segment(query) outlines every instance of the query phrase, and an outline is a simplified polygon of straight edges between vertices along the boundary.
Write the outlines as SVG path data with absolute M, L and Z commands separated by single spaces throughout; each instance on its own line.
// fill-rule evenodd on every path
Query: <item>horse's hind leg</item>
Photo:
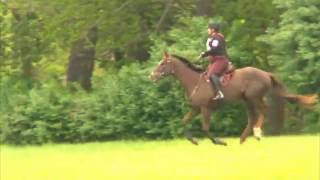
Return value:
M 261 102 L 260 100 L 258 104 L 259 110 L 259 116 L 256 122 L 255 123 L 253 128 L 254 136 L 255 138 L 256 136 L 257 140 L 260 140 L 262 136 L 262 132 L 261 128 L 264 122 L 266 106 L 264 101 L 262 99 Z
M 248 122 L 246 127 L 242 133 L 240 137 L 240 144 L 242 144 L 246 139 L 252 131 L 253 126 L 256 121 L 258 117 L 258 111 L 253 102 L 248 101 L 246 102 L 247 108 L 247 110 Z
M 185 137 L 192 143 L 196 145 L 198 145 L 198 143 L 193 137 L 191 132 L 187 130 L 186 125 L 187 127 L 187 125 L 192 119 L 195 115 L 199 114 L 199 110 L 197 109 L 193 109 L 186 114 L 185 115 L 182 121 L 183 126 L 184 130 Z
M 201 107 L 201 112 L 203 116 L 202 127 L 203 130 L 206 135 L 214 144 L 221 145 L 226 145 L 228 144 L 218 138 L 213 137 L 210 132 L 210 120 L 211 114 L 212 112 L 210 111 L 212 110 L 207 107 L 203 107 L 202 109 Z

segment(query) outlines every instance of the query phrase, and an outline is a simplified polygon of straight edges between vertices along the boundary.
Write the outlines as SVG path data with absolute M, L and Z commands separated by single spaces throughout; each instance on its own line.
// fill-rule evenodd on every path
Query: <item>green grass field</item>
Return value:
M 54 145 L 19 147 L 15 147 L 4 145 L 1 146 L 1 180 L 64 180 L 100 180 L 125 179 L 123 180 L 142 179 L 148 179 L 152 180 L 156 179 L 167 180 L 185 179 L 206 180 L 210 179 L 219 180 L 236 180 L 240 179 L 253 180 L 319 180 L 320 172 L 320 135 L 308 135 L 303 136 L 266 137 L 259 142 L 250 137 L 245 144 L 239 145 L 239 138 L 224 138 L 229 145 L 226 147 L 213 145 L 208 139 L 201 140 L 199 146 L 195 146 L 183 139 L 179 140 L 161 141 L 125 141 L 71 145 Z

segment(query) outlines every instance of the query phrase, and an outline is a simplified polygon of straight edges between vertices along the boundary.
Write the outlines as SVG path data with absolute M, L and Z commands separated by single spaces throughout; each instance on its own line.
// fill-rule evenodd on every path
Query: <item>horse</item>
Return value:
M 256 139 L 260 140 L 262 135 L 262 127 L 266 113 L 271 113 L 274 122 L 281 125 L 284 118 L 284 106 L 285 101 L 298 104 L 307 107 L 311 107 L 317 103 L 317 94 L 305 95 L 301 95 L 289 94 L 284 86 L 273 74 L 254 67 L 247 67 L 236 69 L 233 73 L 233 77 L 229 80 L 228 84 L 223 86 L 222 90 L 225 96 L 223 100 L 212 100 L 215 96 L 216 90 L 207 79 L 205 75 L 205 71 L 192 64 L 190 61 L 183 57 L 165 52 L 162 59 L 148 77 L 155 82 L 168 75 L 172 75 L 179 80 L 185 90 L 191 109 L 184 117 L 182 121 L 185 137 L 194 144 L 198 146 L 198 142 L 193 138 L 191 133 L 186 129 L 186 125 L 190 122 L 192 118 L 200 113 L 202 114 L 202 129 L 205 134 L 214 144 L 221 145 L 228 145 L 219 138 L 213 136 L 210 132 L 210 123 L 211 115 L 223 102 L 244 101 L 245 103 L 248 117 L 246 126 L 240 136 L 240 144 L 244 143 L 247 137 L 253 132 Z

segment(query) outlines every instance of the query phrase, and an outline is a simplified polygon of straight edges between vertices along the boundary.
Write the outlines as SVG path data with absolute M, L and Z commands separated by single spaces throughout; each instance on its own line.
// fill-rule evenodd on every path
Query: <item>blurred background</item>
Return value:
M 163 79 L 159 84 L 152 83 L 148 78 L 149 73 L 161 59 L 164 51 L 182 56 L 201 66 L 206 67 L 206 63 L 196 61 L 196 57 L 204 50 L 207 36 L 207 23 L 212 22 L 219 22 L 222 26 L 221 32 L 225 35 L 231 61 L 238 67 L 253 66 L 276 74 L 293 93 L 308 94 L 320 92 L 320 0 L 275 0 L 271 1 L 257 0 L 107 0 L 0 0 L 0 76 L 1 104 L 0 109 L 1 143 L 22 145 L 65 142 L 70 143 L 126 139 L 170 139 L 182 136 L 181 118 L 189 110 L 182 87 L 172 78 Z M 247 121 L 246 112 L 242 103 L 227 105 L 215 113 L 212 119 L 211 131 L 218 136 L 239 136 Z M 320 131 L 320 106 L 318 105 L 311 111 L 288 105 L 284 127 L 281 133 L 297 134 L 302 133 L 314 133 Z M 199 117 L 189 127 L 201 134 Z M 266 122 L 266 133 L 268 133 L 268 122 Z

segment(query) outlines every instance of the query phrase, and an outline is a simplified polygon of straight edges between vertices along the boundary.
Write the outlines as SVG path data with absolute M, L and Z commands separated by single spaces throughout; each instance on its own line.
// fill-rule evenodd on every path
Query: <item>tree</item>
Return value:
M 288 1 L 284 0 L 275 0 L 276 5 L 282 12 L 280 22 L 278 26 L 268 28 L 267 34 L 259 37 L 260 41 L 265 43 L 270 51 L 268 57 L 268 61 L 274 71 L 279 74 L 291 91 L 296 91 L 300 93 L 313 93 L 320 92 L 320 73 L 319 71 L 320 65 L 319 61 L 320 57 L 319 51 L 320 47 L 319 39 L 320 35 L 320 2 L 316 0 L 304 0 L 296 1 L 292 0 Z M 290 126 L 297 126 L 297 130 L 301 130 L 305 124 L 312 123 L 314 127 L 319 129 L 320 121 L 320 108 L 318 104 L 318 108 L 315 108 L 315 112 L 309 113 L 302 113 L 301 110 L 295 109 L 290 113 L 294 115 L 290 122 Z
M 12 54 L 12 45 L 13 47 L 12 40 L 12 32 L 11 30 L 12 26 L 13 16 L 6 3 L 0 2 L 0 28 L 1 26 L 0 35 L 0 60 L 1 58 L 0 65 L 0 73 L 1 77 L 4 77 L 8 73 L 6 69 L 10 65 L 10 61 L 8 60 Z
M 268 58 L 272 68 L 276 70 L 289 85 L 297 91 L 301 93 L 305 93 L 320 92 L 320 73 L 319 71 L 320 65 L 319 61 L 320 57 L 319 51 L 320 47 L 319 39 L 320 35 L 320 23 L 319 25 L 320 17 L 320 2 L 315 0 L 288 1 L 280 0 L 276 0 L 275 2 L 278 8 L 282 9 L 283 13 L 282 13 L 280 22 L 278 26 L 269 28 L 267 35 L 261 37 L 258 39 L 268 45 L 269 45 L 270 52 Z
M 209 17 L 213 15 L 214 14 L 213 9 L 213 4 L 212 0 L 197 0 L 196 3 L 196 14 L 200 16 L 207 16 Z
M 3 9 L 1 17 L 3 18 L 2 25 L 3 23 L 1 34 L 1 55 L 3 58 L 3 67 L 2 72 L 6 71 L 7 75 L 14 75 L 20 78 L 27 80 L 31 80 L 35 77 L 35 72 L 33 64 L 41 59 L 42 54 L 48 49 L 48 43 L 45 38 L 43 38 L 42 30 L 43 26 L 39 17 L 37 13 L 28 9 L 29 10 L 24 11 L 18 8 L 11 8 L 7 6 L 4 2 L 1 6 L 2 10 Z
M 98 39 L 98 30 L 97 26 L 92 26 L 88 31 L 86 35 L 82 38 L 75 42 L 71 51 L 69 59 L 69 63 L 67 71 L 67 83 L 76 82 L 80 82 L 81 86 L 87 91 L 91 90 L 91 79 L 94 67 L 95 50 L 95 46 Z

